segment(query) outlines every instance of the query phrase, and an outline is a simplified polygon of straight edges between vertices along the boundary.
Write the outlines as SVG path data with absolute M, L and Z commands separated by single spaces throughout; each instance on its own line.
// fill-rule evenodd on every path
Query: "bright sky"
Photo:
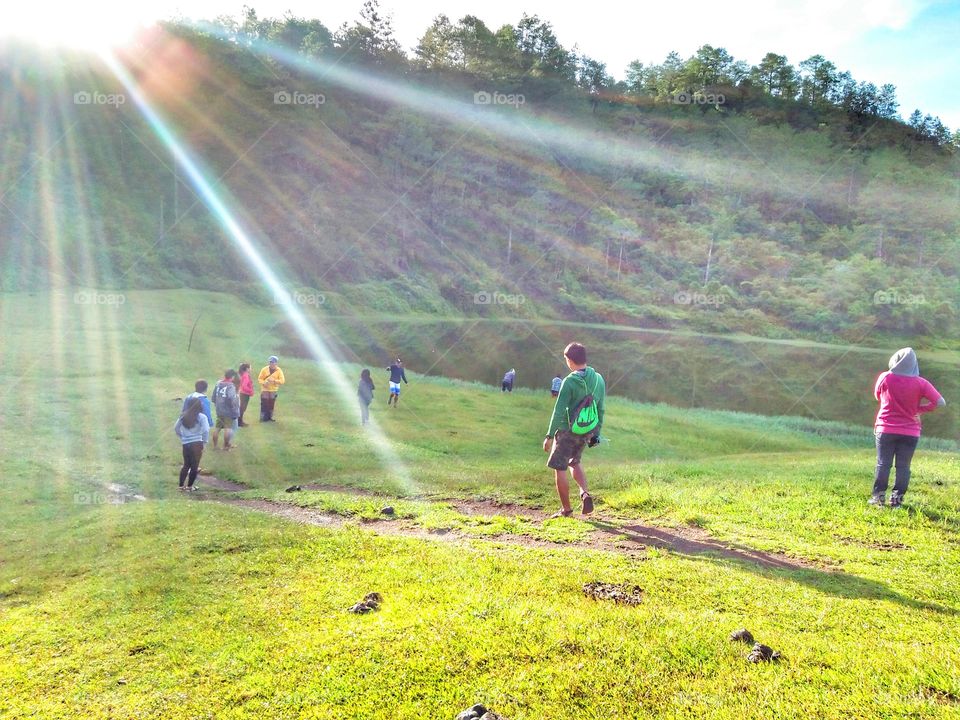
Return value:
M 625 66 L 634 58 L 646 63 L 659 62 L 673 49 L 686 59 L 703 43 L 726 48 L 734 57 L 756 64 L 768 50 L 785 54 L 793 65 L 818 52 L 860 80 L 896 84 L 901 114 L 906 118 L 915 107 L 940 117 L 953 130 L 960 128 L 960 84 L 956 79 L 960 66 L 960 2 L 953 0 L 746 0 L 718 3 L 702 0 L 675 0 L 653 3 L 594 0 L 590 3 L 557 3 L 553 0 L 424 0 L 402 3 L 398 0 L 381 0 L 382 9 L 393 15 L 398 40 L 411 49 L 434 16 L 442 12 L 454 21 L 469 13 L 477 16 L 493 29 L 518 20 L 524 11 L 552 22 L 561 43 L 606 63 L 610 74 L 622 79 Z M 299 16 L 318 17 L 331 30 L 357 17 L 363 0 L 343 0 L 324 8 L 315 0 L 155 0 L 137 0 L 124 6 L 107 0 L 89 0 L 80 4 L 42 0 L 18 3 L 4 10 L 2 32 L 91 47 L 121 37 L 132 25 L 179 15 L 195 19 L 209 19 L 222 14 L 238 15 L 244 3 L 255 7 L 260 16 L 280 17 L 288 10 Z

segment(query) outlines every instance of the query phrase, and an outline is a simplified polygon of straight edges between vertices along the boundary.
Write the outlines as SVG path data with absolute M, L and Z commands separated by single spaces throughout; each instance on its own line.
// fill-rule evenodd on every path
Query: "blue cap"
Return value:
M 278 361 L 278 357 L 276 356 L 270 356 L 268 360 L 269 363 L 277 363 Z

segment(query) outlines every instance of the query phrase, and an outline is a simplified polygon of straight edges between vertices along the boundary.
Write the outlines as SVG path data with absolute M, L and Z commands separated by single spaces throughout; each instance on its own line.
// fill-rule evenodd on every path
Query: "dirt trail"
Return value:
M 824 569 L 809 560 L 776 553 L 770 553 L 720 541 L 699 528 L 670 528 L 650 526 L 631 522 L 623 523 L 594 515 L 585 521 L 596 528 L 585 541 L 561 542 L 515 534 L 501 534 L 481 537 L 450 529 L 429 530 L 416 525 L 414 521 L 387 517 L 365 520 L 277 501 L 231 497 L 229 493 L 249 488 L 207 474 L 198 485 L 200 491 L 190 496 L 198 500 L 215 502 L 271 515 L 302 524 L 332 528 L 358 523 L 378 534 L 452 541 L 478 540 L 545 548 L 585 548 L 616 552 L 634 557 L 651 546 L 684 555 L 710 555 L 780 570 Z M 439 500 L 432 498 L 433 502 L 446 502 L 463 515 L 488 517 L 499 516 L 517 516 L 541 524 L 546 513 L 529 507 L 486 500 L 455 499 Z M 350 487 L 311 484 L 301 486 L 305 489 L 324 489 L 367 497 L 374 496 L 389 500 L 390 496 Z M 217 492 L 205 492 L 206 488 L 214 488 Z

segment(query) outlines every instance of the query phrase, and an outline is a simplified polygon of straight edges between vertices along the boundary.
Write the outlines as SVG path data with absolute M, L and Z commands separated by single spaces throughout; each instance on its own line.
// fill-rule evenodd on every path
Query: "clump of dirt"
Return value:
M 376 592 L 370 592 L 362 600 L 349 608 L 349 612 L 359 614 L 364 614 L 378 609 L 382 601 L 382 596 Z
M 286 487 L 286 492 L 289 493 L 298 492 L 302 490 L 302 487 L 299 485 L 294 485 L 287 488 Z
M 506 720 L 505 718 L 489 710 L 482 704 L 476 704 L 470 708 L 461 712 L 456 716 L 456 720 Z
M 393 516 L 395 513 L 395 509 L 391 506 L 384 506 L 380 511 L 381 515 L 389 516 Z
M 956 705 L 960 704 L 960 697 L 951 692 L 930 686 L 921 688 L 920 694 L 924 699 L 928 699 L 938 704 L 945 705 Z
M 755 663 L 777 661 L 781 658 L 780 652 L 774 650 L 768 646 L 757 642 L 747 657 L 748 662 Z
M 639 605 L 642 599 L 642 588 L 636 585 L 613 584 L 595 581 L 584 584 L 583 589 L 584 594 L 596 600 L 609 600 L 618 604 L 631 605 Z
M 751 632 L 744 628 L 743 628 L 730 633 L 729 640 L 733 642 L 741 642 L 745 644 L 752 645 L 756 642 Z

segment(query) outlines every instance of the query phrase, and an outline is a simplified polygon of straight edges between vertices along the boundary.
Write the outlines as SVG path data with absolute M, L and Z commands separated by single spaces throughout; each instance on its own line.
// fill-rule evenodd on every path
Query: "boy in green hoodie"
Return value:
M 543 450 L 550 453 L 547 466 L 555 471 L 555 480 L 562 508 L 551 517 L 565 517 L 572 514 L 569 498 L 569 483 L 566 470 L 571 469 L 580 491 L 583 515 L 591 514 L 593 507 L 593 501 L 588 491 L 586 478 L 581 463 L 581 455 L 585 446 L 592 447 L 599 443 L 600 434 L 604 413 L 605 383 L 602 376 L 586 364 L 587 360 L 585 347 L 578 343 L 571 343 L 564 349 L 564 358 L 571 372 L 562 382 L 545 439 L 543 443 Z M 590 421 L 585 429 L 580 422 L 581 418 L 590 416 L 592 411 L 577 413 L 587 395 L 592 396 L 596 416 L 594 424 Z

